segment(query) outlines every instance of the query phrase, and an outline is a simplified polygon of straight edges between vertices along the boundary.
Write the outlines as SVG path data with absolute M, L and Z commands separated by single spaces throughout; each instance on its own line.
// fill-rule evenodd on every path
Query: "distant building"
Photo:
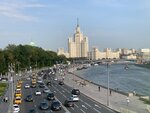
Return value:
M 120 57 L 119 51 L 113 51 L 109 48 L 107 48 L 103 51 L 105 52 L 101 52 L 95 47 L 94 47 L 91 52 L 88 53 L 88 58 L 92 60 L 105 59 L 119 59 Z
M 69 57 L 72 58 L 87 57 L 88 57 L 88 49 L 89 51 L 88 42 L 88 38 L 86 37 L 81 33 L 79 25 L 77 24 L 76 30 L 74 36 L 73 40 L 72 38 L 69 38 L 68 41 L 68 49 Z
M 140 49 L 139 51 L 139 55 L 140 55 L 142 60 L 145 61 L 150 61 L 150 49 L 148 48 L 146 49 Z
M 61 48 L 57 50 L 57 54 L 60 55 L 62 54 L 66 56 L 66 57 L 73 58 L 80 58 L 82 57 L 87 58 L 88 56 L 89 47 L 88 46 L 88 38 L 83 35 L 80 30 L 79 24 L 77 22 L 77 26 L 75 31 L 74 36 L 72 39 L 71 36 L 68 40 L 68 53 L 63 51 L 65 50 Z
M 63 55 L 67 57 L 68 58 L 69 58 L 69 54 L 66 52 L 65 52 L 63 48 L 59 48 L 57 51 L 57 55 Z

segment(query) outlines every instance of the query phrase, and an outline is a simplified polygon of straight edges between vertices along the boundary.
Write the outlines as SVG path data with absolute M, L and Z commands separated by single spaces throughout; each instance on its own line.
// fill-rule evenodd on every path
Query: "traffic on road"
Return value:
M 34 73 L 25 79 L 18 81 L 14 100 L 14 113 L 55 113 L 53 112 L 62 113 L 115 113 L 114 111 L 106 107 L 81 93 L 80 92 L 78 88 L 68 86 L 63 82 L 64 78 L 60 79 L 59 75 L 52 69 L 47 69 L 49 70 L 44 70 L 37 73 Z

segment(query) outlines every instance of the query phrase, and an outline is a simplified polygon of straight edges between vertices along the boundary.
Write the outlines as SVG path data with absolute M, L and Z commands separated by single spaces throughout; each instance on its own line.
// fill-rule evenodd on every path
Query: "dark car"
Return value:
M 32 95 L 27 95 L 25 100 L 28 102 L 32 102 L 33 100 L 33 99 Z
M 50 86 L 51 84 L 50 80 L 48 83 L 47 81 L 47 85 Z
M 64 85 L 64 82 L 63 81 L 59 81 L 59 85 Z
M 72 92 L 73 95 L 80 95 L 80 93 L 79 89 L 73 89 Z
M 39 86 L 41 88 L 45 88 L 45 87 L 44 83 L 40 83 Z
M 32 84 L 31 87 L 32 88 L 36 88 L 36 84 Z
M 39 113 L 34 109 L 31 109 L 30 108 L 29 113 Z
M 55 93 L 51 92 L 47 94 L 47 99 L 50 100 L 55 100 L 54 94 Z
M 40 109 L 42 110 L 46 110 L 50 107 L 49 106 L 47 102 L 41 102 L 40 105 Z
M 74 105 L 73 101 L 68 99 L 69 100 L 65 100 L 64 105 L 66 107 L 74 107 Z
M 43 113 L 53 113 L 50 111 L 46 111 Z
M 56 101 L 53 101 L 51 105 L 51 110 L 56 111 L 57 111 L 61 110 L 61 106 L 60 102 Z

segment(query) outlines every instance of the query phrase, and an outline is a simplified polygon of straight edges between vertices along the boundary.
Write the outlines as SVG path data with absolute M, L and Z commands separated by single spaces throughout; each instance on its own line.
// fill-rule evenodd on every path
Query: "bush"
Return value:
M 0 83 L 0 95 L 1 97 L 4 93 L 7 87 L 7 84 L 5 83 Z
M 145 104 L 149 104 L 150 106 L 150 100 L 144 99 L 145 98 L 140 98 L 140 100 L 142 100 Z

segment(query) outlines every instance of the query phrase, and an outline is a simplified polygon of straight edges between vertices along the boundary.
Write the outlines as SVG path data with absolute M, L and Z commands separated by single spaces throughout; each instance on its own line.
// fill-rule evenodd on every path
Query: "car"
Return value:
M 47 95 L 47 99 L 50 100 L 55 100 L 54 93 L 53 92 L 49 92 Z
M 21 97 L 22 95 L 21 91 L 17 91 L 16 89 L 15 96 L 16 97 Z
M 35 95 L 41 95 L 41 93 L 38 89 L 35 93 Z
M 29 80 L 32 78 L 28 77 L 25 79 L 29 81 Z
M 57 81 L 58 80 L 55 76 L 54 80 Z
M 44 111 L 44 113 L 53 113 L 50 111 Z
M 66 101 L 65 99 L 64 106 L 67 107 L 74 107 L 74 104 L 72 100 L 67 99 Z
M 32 88 L 36 88 L 36 84 L 32 84 L 31 87 Z
M 49 107 L 48 103 L 44 101 L 45 102 L 41 102 L 40 105 L 40 109 L 43 110 L 47 110 Z
M 30 88 L 30 86 L 31 85 L 27 84 L 24 86 L 26 89 Z
M 53 101 L 51 105 L 51 110 L 56 111 L 62 110 L 61 109 L 61 105 L 59 101 Z
M 22 102 L 21 97 L 15 97 L 14 102 L 14 104 L 21 104 Z
M 39 83 L 39 84 L 44 82 L 42 80 L 38 80 L 37 83 Z
M 30 108 L 29 113 L 39 113 L 34 109 L 31 109 Z
M 73 95 L 80 95 L 80 93 L 79 89 L 73 89 L 72 92 Z
M 41 88 L 45 88 L 45 87 L 44 83 L 40 83 L 39 86 Z
M 64 82 L 63 81 L 59 81 L 59 85 L 64 85 Z
M 51 91 L 47 88 L 46 88 L 42 91 L 45 93 L 49 93 Z
M 19 105 L 18 104 L 14 104 L 13 107 L 13 113 L 19 113 L 20 111 Z
M 74 102 L 75 101 L 79 101 L 79 97 L 76 95 L 72 95 L 69 99 L 73 101 Z
M 33 100 L 33 99 L 32 95 L 27 95 L 25 99 L 27 102 L 32 102 Z
M 51 85 L 51 82 L 49 81 L 48 80 L 47 85 Z

